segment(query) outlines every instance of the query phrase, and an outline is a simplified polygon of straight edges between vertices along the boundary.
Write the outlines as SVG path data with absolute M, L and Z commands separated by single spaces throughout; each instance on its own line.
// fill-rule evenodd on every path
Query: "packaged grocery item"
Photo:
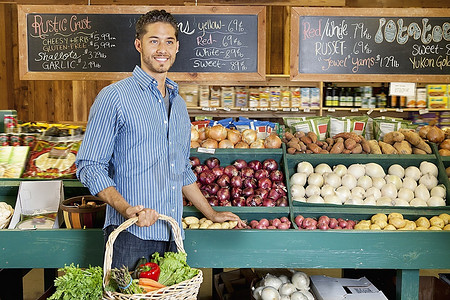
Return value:
M 235 92 L 234 87 L 229 87 L 225 86 L 227 87 L 222 87 L 221 99 L 222 107 L 232 107 L 234 106 Z
M 445 84 L 430 84 L 426 86 L 427 90 L 427 95 L 430 96 L 446 96 L 447 92 L 447 85 Z
M 260 105 L 260 93 L 259 88 L 256 88 L 254 87 L 249 89 L 249 103 L 248 103 L 250 108 L 258 108 Z
M 301 91 L 299 87 L 292 87 L 290 88 L 291 94 L 291 107 L 296 108 L 302 107 L 301 104 Z
M 320 107 L 320 89 L 318 88 L 310 88 L 310 106 L 313 107 Z
M 448 97 L 446 96 L 428 96 L 428 104 L 429 108 L 440 109 L 449 107 L 448 106 Z
M 279 108 L 281 104 L 280 105 L 281 97 L 281 88 L 279 87 L 271 87 L 270 90 L 270 95 L 269 106 L 272 108 Z
M 262 87 L 260 88 L 259 99 L 259 107 L 262 108 L 267 108 L 269 107 L 270 95 L 270 88 L 268 87 Z
M 212 107 L 220 107 L 221 103 L 222 94 L 221 89 L 221 87 L 215 86 L 210 86 L 210 97 L 209 106 Z
M 235 106 L 238 107 L 247 107 L 248 105 L 248 90 L 244 87 L 236 87 L 235 90 Z
M 295 122 L 291 124 L 290 128 L 291 132 L 296 132 L 301 131 L 307 133 L 311 131 L 315 133 L 318 137 L 319 140 L 323 140 L 327 138 L 328 127 L 329 125 L 330 117 L 308 117 L 303 121 Z
M 379 140 L 383 138 L 386 133 L 399 130 L 400 128 L 413 129 L 417 128 L 417 125 L 412 124 L 412 122 L 408 120 L 404 120 L 400 118 L 393 118 L 387 117 L 381 116 L 383 117 L 378 117 L 373 119 L 373 138 L 377 140 Z
M 310 88 L 306 87 L 302 87 L 304 88 L 300 88 L 301 94 L 301 107 L 310 107 L 311 99 L 311 97 Z
M 210 93 L 209 86 L 204 85 L 200 85 L 202 86 L 199 86 L 199 106 L 202 107 L 209 107 L 210 105 Z
M 29 150 L 29 146 L 0 146 L 0 178 L 20 178 L 23 172 L 27 158 Z
M 416 93 L 416 107 L 419 108 L 426 108 L 427 106 L 427 97 L 426 88 L 417 88 Z
M 330 117 L 329 136 L 332 137 L 339 133 L 344 132 L 353 132 L 359 135 L 365 136 L 366 127 L 369 117 L 367 116 L 355 116 L 351 117 Z
M 281 87 L 281 97 L 280 106 L 283 108 L 287 108 L 291 107 L 291 92 L 288 87 Z
M 409 108 L 415 108 L 416 106 L 416 96 L 407 96 L 406 99 L 406 107 Z
M 186 106 L 190 107 L 194 107 L 198 106 L 199 100 L 199 94 L 198 96 L 199 90 L 198 85 L 190 84 L 182 84 L 184 85 L 179 85 L 179 93 L 181 97 L 185 100 L 186 104 Z

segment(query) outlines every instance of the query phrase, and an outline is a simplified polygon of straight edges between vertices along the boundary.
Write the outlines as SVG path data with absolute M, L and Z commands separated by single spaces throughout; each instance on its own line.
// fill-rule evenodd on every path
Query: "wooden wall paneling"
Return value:
M 253 5 L 288 6 L 345 6 L 346 0 L 276 0 L 258 0 L 254 1 L 248 0 L 192 0 L 157 0 L 150 3 L 153 5 L 188 5 L 192 6 L 197 4 L 198 5 Z M 109 4 L 126 5 L 149 5 L 149 0 L 113 0 L 115 1 L 107 0 L 90 0 L 91 5 Z M 39 0 L 28 0 L 28 2 L 34 2 L 36 5 Z M 45 2 L 50 0 L 41 0 Z M 27 0 L 20 0 L 25 1 Z
M 72 81 L 66 81 L 60 80 L 54 82 L 54 99 L 55 107 L 54 105 L 55 116 L 55 120 L 59 122 L 64 121 L 73 120 L 73 96 Z
M 12 5 L 0 5 L 0 28 L 4 29 L 0 33 L 0 109 L 14 109 L 13 82 L 10 78 L 10 74 L 12 74 L 14 66 L 11 59 L 13 56 L 13 35 L 11 35 L 13 28 L 13 24 L 8 21 L 12 19 Z
M 390 8 L 422 7 L 433 8 L 446 7 L 450 7 L 450 1 L 446 0 L 435 0 L 431 1 L 427 0 L 347 0 L 345 6 L 348 7 L 371 7 Z
M 283 24 L 283 34 L 284 40 L 282 57 L 284 58 L 283 65 L 283 74 L 289 74 L 290 70 L 290 25 L 291 21 L 290 14 L 290 6 L 286 6 L 284 7 L 283 8 L 283 15 L 285 16 Z
M 54 106 L 53 81 L 45 80 L 42 81 L 36 81 L 34 85 L 34 91 L 33 98 L 29 100 L 33 101 L 34 112 L 33 119 L 35 121 L 41 121 L 54 122 Z

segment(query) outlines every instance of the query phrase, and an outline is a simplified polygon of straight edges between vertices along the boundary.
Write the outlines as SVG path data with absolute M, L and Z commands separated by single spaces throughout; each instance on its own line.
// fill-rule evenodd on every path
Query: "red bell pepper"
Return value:
M 148 262 L 138 266 L 138 273 L 139 278 L 148 278 L 158 281 L 160 274 L 160 268 L 158 265 L 158 264 L 152 262 Z

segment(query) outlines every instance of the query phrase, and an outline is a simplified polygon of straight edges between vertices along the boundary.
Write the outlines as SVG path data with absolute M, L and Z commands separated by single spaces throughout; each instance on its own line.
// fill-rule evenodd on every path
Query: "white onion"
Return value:
M 382 197 L 376 200 L 376 205 L 379 206 L 390 206 L 394 205 L 392 203 L 392 199 L 387 197 Z
M 371 205 L 375 206 L 376 204 L 376 198 L 372 195 L 367 197 L 366 197 L 363 202 L 364 205 Z
M 308 300 L 315 300 L 314 296 L 312 294 L 309 290 L 302 289 L 298 291 L 302 293 L 307 297 Z
M 373 186 L 368 189 L 367 189 L 365 194 L 366 198 L 370 196 L 372 196 L 376 199 L 377 199 L 381 197 L 381 190 Z
M 410 177 L 417 181 L 419 180 L 422 174 L 421 173 L 420 169 L 414 166 L 410 166 L 405 169 L 405 177 Z
M 310 279 L 308 275 L 303 272 L 297 271 L 292 276 L 291 280 L 295 287 L 300 290 L 302 289 L 307 290 L 309 289 L 310 281 Z
M 286 295 L 280 295 L 280 300 L 291 300 L 291 297 Z
M 307 175 L 304 173 L 296 173 L 292 175 L 290 179 L 290 184 L 293 185 L 299 185 L 304 186 L 306 183 L 307 179 Z
M 415 180 L 411 177 L 405 177 L 403 180 L 403 185 L 402 183 L 403 188 L 406 188 L 411 190 L 414 191 L 417 186 L 417 181 Z
M 394 164 L 390 166 L 388 170 L 388 174 L 393 175 L 395 175 L 399 177 L 399 178 L 403 178 L 405 175 L 405 171 L 403 167 L 401 165 L 397 164 Z
M 264 288 L 264 286 L 260 286 L 254 289 L 252 294 L 255 299 L 256 300 L 261 300 L 261 292 Z
M 330 185 L 326 184 L 327 185 L 322 186 L 320 194 L 323 198 L 324 197 L 331 195 L 335 195 L 335 188 Z
M 423 184 L 419 184 L 416 188 L 414 192 L 416 198 L 419 198 L 426 201 L 430 198 L 430 194 L 428 189 Z
M 305 173 L 307 176 L 313 173 L 314 169 L 311 163 L 304 161 L 302 162 L 300 162 L 297 166 L 297 172 L 301 173 Z
M 322 175 L 323 174 L 327 172 L 332 172 L 332 171 L 331 167 L 327 164 L 326 163 L 322 163 L 318 165 L 317 165 L 314 170 L 314 172 Z
M 366 175 L 362 176 L 358 179 L 357 185 L 361 187 L 365 190 L 366 190 L 371 187 L 372 187 L 372 180 L 370 176 Z
M 399 176 L 393 175 L 386 175 L 385 179 L 387 184 L 390 183 L 394 184 L 397 190 L 399 190 L 402 186 L 402 181 Z
M 304 197 L 300 198 L 293 198 L 292 200 L 294 201 L 306 203 L 307 201 L 308 200 Z
M 398 192 L 397 197 L 400 198 L 401 198 L 409 202 L 410 201 L 414 198 L 414 192 L 412 190 L 405 188 L 402 187 Z
M 424 200 L 419 198 L 415 198 L 409 202 L 410 206 L 419 207 L 421 207 L 428 206 L 427 202 Z
M 324 199 L 319 195 L 313 195 L 307 198 L 307 203 L 324 203 Z
M 335 192 L 336 194 L 340 199 L 343 204 L 351 195 L 351 192 L 349 188 L 345 186 L 340 186 L 342 187 L 337 188 Z
M 305 188 L 301 185 L 296 184 L 292 185 L 290 190 L 291 192 L 292 198 L 295 199 L 303 198 L 305 195 Z
M 432 197 L 430 197 L 427 201 L 427 205 L 430 206 L 434 207 L 437 206 L 445 206 L 446 204 L 444 200 L 440 197 L 434 196 Z
M 284 283 L 290 283 L 289 277 L 283 274 L 277 277 Z
M 271 286 L 266 286 L 261 292 L 261 299 L 264 300 L 279 300 L 280 298 L 280 296 L 278 292 L 275 288 Z
M 394 207 L 395 206 L 410 206 L 408 201 L 405 199 L 401 198 L 397 198 L 393 200 Z
M 351 190 L 357 186 L 357 180 L 354 175 L 348 173 L 342 177 L 341 182 L 342 185 L 347 187 Z
M 284 295 L 289 296 L 297 290 L 295 286 L 291 283 L 284 283 L 280 286 L 279 291 L 280 295 L 282 296 Z
M 353 164 L 348 167 L 347 172 L 351 174 L 357 179 L 362 176 L 365 175 L 365 165 L 359 164 Z
M 436 178 L 438 175 L 438 169 L 436 165 L 430 162 L 424 161 L 422 161 L 419 167 L 420 171 L 421 171 L 422 175 L 429 174 L 434 175 Z
M 336 195 L 329 195 L 325 197 L 324 198 L 324 203 L 329 204 L 335 204 L 339 205 L 343 203 L 342 202 L 340 198 Z
M 441 185 L 439 185 L 431 189 L 430 195 L 439 197 L 444 198 L 446 197 L 446 189 Z
M 354 188 L 351 191 L 352 197 L 355 197 L 363 199 L 365 198 L 365 192 L 364 188 L 358 186 Z
M 264 286 L 266 287 L 270 287 L 268 286 L 275 288 L 277 291 L 282 284 L 282 281 L 276 276 L 272 275 L 269 273 L 264 277 Z
M 324 177 L 324 183 L 327 184 L 328 184 L 333 187 L 336 188 L 340 186 L 341 186 L 341 177 L 334 173 L 325 173 L 323 177 Z
M 379 164 L 375 163 L 367 163 L 365 167 L 365 174 L 371 177 L 383 177 L 386 175 L 384 169 Z
M 384 178 L 376 177 L 374 178 L 372 178 L 372 183 L 373 187 L 377 188 L 377 189 L 381 190 L 382 186 L 386 184 L 386 182 Z
M 437 186 L 438 182 L 438 179 L 433 175 L 429 173 L 428 173 L 424 175 L 419 179 L 419 184 L 423 184 L 429 190 Z
M 341 177 L 345 175 L 346 173 L 347 175 L 347 168 L 346 166 L 342 164 L 339 164 L 333 167 L 333 172 L 339 176 Z
M 308 181 L 308 185 L 315 185 L 319 187 L 321 187 L 323 184 L 323 176 L 321 174 L 315 173 L 313 173 L 309 175 L 308 178 L 307 183 Z
M 305 193 L 306 197 L 310 197 L 314 195 L 320 195 L 321 190 L 320 187 L 319 187 L 315 185 L 308 185 L 305 190 Z
M 292 294 L 291 295 L 290 300 L 308 300 L 308 298 L 305 294 L 300 291 L 297 291 Z
M 342 204 L 347 205 L 362 205 L 364 204 L 364 200 L 363 202 L 362 198 L 356 197 L 352 197 L 348 199 Z
M 391 200 L 397 198 L 397 190 L 396 186 L 392 183 L 388 183 L 382 187 L 381 192 L 382 196 L 384 196 L 390 198 Z M 390 175 L 393 176 L 395 175 Z

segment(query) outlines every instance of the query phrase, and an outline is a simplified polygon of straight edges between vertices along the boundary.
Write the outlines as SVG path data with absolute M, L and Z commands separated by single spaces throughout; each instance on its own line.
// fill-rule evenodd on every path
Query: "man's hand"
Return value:
M 125 214 L 127 218 L 138 217 L 138 221 L 136 223 L 137 226 L 142 227 L 150 226 L 154 224 L 158 219 L 159 218 L 159 214 L 154 210 L 149 208 L 145 208 L 141 205 L 136 205 L 138 206 L 131 206 L 126 209 Z
M 246 226 L 244 222 L 238 216 L 231 212 L 227 211 L 219 212 L 215 211 L 215 212 L 210 218 L 210 220 L 214 222 L 221 223 L 227 221 L 236 221 L 239 223 L 235 226 L 238 228 L 243 228 Z

